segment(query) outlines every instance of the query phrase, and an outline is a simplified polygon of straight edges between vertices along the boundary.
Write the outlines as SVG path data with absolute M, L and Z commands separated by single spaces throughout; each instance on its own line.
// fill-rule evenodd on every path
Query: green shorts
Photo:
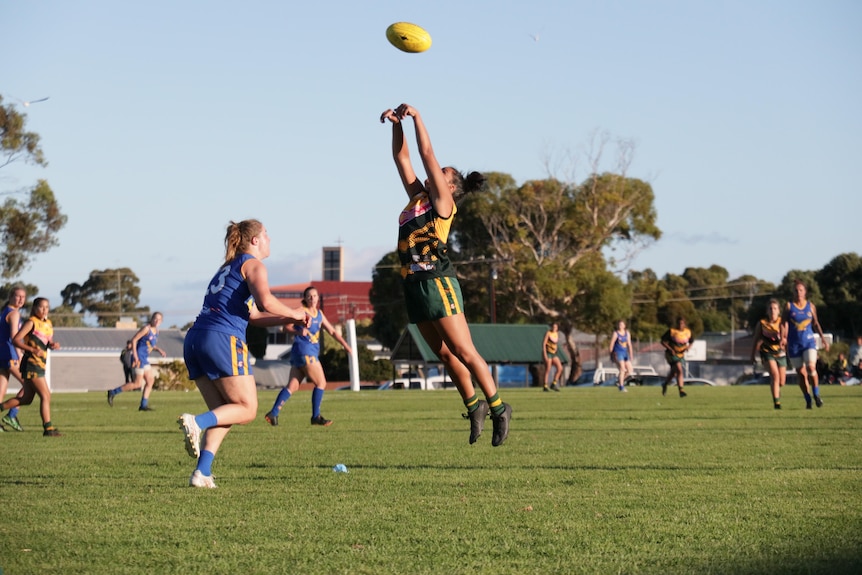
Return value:
M 22 367 L 22 376 L 25 380 L 29 380 L 43 377 L 46 375 L 46 371 L 45 366 L 36 364 L 31 362 L 25 362 Z
M 404 293 L 409 321 L 416 324 L 426 321 L 433 321 L 463 313 L 463 299 L 458 279 L 451 277 L 443 277 L 419 281 L 404 282 Z
M 669 352 L 665 352 L 665 358 L 668 364 L 672 366 L 677 363 L 680 363 L 684 368 L 686 364 L 686 361 L 684 357 L 681 357 Z
M 788 364 L 786 355 L 776 355 L 769 353 L 761 351 L 760 355 L 762 363 L 766 366 L 770 361 L 774 361 L 778 367 L 782 367 L 786 368 Z

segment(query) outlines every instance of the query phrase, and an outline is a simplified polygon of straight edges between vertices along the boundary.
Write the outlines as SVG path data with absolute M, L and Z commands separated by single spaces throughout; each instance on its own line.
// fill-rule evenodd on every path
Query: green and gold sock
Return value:
M 469 413 L 473 413 L 477 409 L 479 404 L 479 400 L 478 396 L 474 392 L 474 395 L 467 399 L 463 401 Z
M 489 405 L 491 411 L 494 415 L 498 415 L 504 412 L 505 407 L 501 399 L 499 397 L 497 392 L 493 396 L 488 398 L 487 401 Z

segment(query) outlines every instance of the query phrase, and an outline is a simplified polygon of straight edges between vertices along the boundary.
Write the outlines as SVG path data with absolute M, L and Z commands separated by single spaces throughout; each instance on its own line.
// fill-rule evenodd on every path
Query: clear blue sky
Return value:
M 50 165 L 46 170 L 17 165 L 0 170 L 0 189 L 7 191 L 46 177 L 69 218 L 58 247 L 38 257 L 20 279 L 36 285 L 57 306 L 63 286 L 86 280 L 91 270 L 128 266 L 140 277 L 141 303 L 164 312 L 167 325 L 182 325 L 196 316 L 206 284 L 221 261 L 227 221 L 255 217 L 267 224 L 274 252 L 267 262 L 272 285 L 319 279 L 322 246 L 344 243 L 347 280 L 370 280 L 372 266 L 393 247 L 403 194 L 389 154 L 390 129 L 377 123 L 382 110 L 406 101 L 422 111 L 441 162 L 466 170 L 501 171 L 521 182 L 548 177 L 547 160 L 579 157 L 597 130 L 638 144 L 630 174 L 653 184 L 662 239 L 639 254 L 633 269 L 651 268 L 660 275 L 718 263 L 734 277 L 747 273 L 777 283 L 789 269 L 818 269 L 840 252 L 860 251 L 862 135 L 862 4 L 854 0 L 672 1 L 491 0 L 282 2 L 166 1 L 51 1 L 2 3 L 0 90 L 6 100 L 51 98 L 26 108 L 29 129 L 39 132 Z M 403 54 L 386 43 L 385 28 L 394 21 L 414 21 L 430 31 L 434 46 L 424 54 Z M 587 175 L 582 161 L 574 180 Z

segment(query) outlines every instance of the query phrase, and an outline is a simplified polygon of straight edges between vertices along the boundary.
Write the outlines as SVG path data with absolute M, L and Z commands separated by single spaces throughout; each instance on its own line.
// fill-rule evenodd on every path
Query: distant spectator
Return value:
M 120 360 L 123 366 L 125 382 L 126 384 L 133 383 L 135 379 L 134 359 L 133 344 L 132 340 L 128 340 L 125 348 L 121 351 Z
M 833 383 L 838 383 L 843 385 L 845 380 L 850 377 L 849 362 L 843 353 L 839 353 L 836 359 L 831 366 L 830 381 Z
M 849 362 L 852 376 L 858 378 L 862 378 L 862 335 L 857 335 L 855 343 L 850 347 L 849 354 Z

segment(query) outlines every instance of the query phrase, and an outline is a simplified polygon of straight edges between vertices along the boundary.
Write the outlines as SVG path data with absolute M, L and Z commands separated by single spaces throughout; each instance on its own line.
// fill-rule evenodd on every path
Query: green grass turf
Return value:
M 515 408 L 510 437 L 504 446 L 492 449 L 490 419 L 484 436 L 472 447 L 461 401 L 455 391 L 328 392 L 322 413 L 336 422 L 329 428 L 310 427 L 310 393 L 300 391 L 287 405 L 275 429 L 262 419 L 276 393 L 260 393 L 259 419 L 230 433 L 214 463 L 217 490 L 197 490 L 186 486 L 195 462 L 186 455 L 175 419 L 182 411 L 200 413 L 205 407 L 198 393 L 160 392 L 151 397 L 152 413 L 137 412 L 138 394 L 121 394 L 110 409 L 102 393 L 54 395 L 53 418 L 64 437 L 42 438 L 36 405 L 21 410 L 25 433 L 0 433 L 4 459 L 0 467 L 0 567 L 6 575 L 53 573 L 231 574 L 616 573 L 862 573 L 862 387 L 824 387 L 824 408 L 806 411 L 798 388 L 786 387 L 782 411 L 773 411 L 766 386 L 689 389 L 688 398 L 662 397 L 658 387 L 637 388 L 624 395 L 611 388 L 568 388 L 559 393 L 503 389 L 500 395 Z M 350 474 L 332 472 L 336 463 L 346 464 Z

